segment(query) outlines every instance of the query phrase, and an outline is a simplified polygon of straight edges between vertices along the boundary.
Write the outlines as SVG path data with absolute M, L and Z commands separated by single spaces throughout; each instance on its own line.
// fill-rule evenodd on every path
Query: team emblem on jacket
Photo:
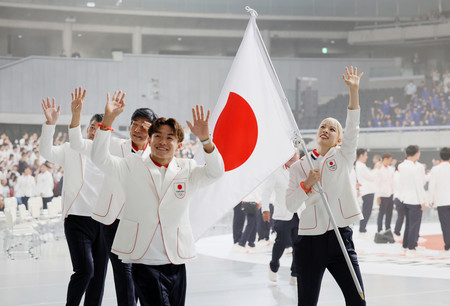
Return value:
M 173 185 L 174 190 L 176 197 L 180 199 L 184 198 L 186 191 L 186 189 L 185 182 L 175 182 Z
M 327 161 L 327 165 L 329 169 L 329 170 L 334 171 L 337 169 L 337 165 L 335 159 L 332 159 Z

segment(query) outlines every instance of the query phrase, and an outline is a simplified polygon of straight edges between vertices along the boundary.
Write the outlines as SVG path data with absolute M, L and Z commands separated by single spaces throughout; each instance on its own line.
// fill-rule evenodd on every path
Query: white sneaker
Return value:
M 420 237 L 418 239 L 418 243 L 424 243 L 428 240 L 426 238 Z
M 272 245 L 270 244 L 272 243 L 268 240 L 262 239 L 264 240 L 260 240 L 256 243 L 258 247 L 259 246 L 264 247 Z
M 293 286 L 297 286 L 297 279 L 298 278 L 294 277 L 291 276 L 289 283 L 289 284 Z
M 247 249 L 246 248 L 241 246 L 238 244 L 234 244 L 233 246 L 233 250 L 240 253 L 247 253 Z
M 278 278 L 277 273 L 273 272 L 270 268 L 269 266 L 268 273 L 268 277 L 271 282 L 277 282 Z

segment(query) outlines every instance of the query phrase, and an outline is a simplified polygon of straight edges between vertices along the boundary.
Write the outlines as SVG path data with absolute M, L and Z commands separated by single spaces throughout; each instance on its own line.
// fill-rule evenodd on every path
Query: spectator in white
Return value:
M 273 217 L 274 221 L 274 229 L 277 235 L 272 250 L 272 257 L 270 262 L 268 275 L 270 281 L 277 282 L 277 275 L 280 265 L 280 259 L 287 247 L 293 246 L 298 234 L 298 229 L 300 210 L 296 213 L 291 213 L 286 206 L 286 192 L 289 182 L 289 167 L 300 159 L 297 151 L 292 158 L 284 165 L 280 167 L 263 183 L 262 190 L 262 208 L 264 221 L 269 222 L 271 218 L 269 204 L 273 203 L 274 207 Z M 291 266 L 291 277 L 290 284 L 296 285 L 297 281 L 297 275 L 295 265 L 294 257 L 293 255 Z M 270 199 L 272 194 L 275 194 L 275 199 L 271 202 Z
M 22 137 L 19 141 L 20 148 L 21 147 L 25 147 L 26 141 L 27 141 L 29 137 L 28 133 L 24 133 Z
M 429 191 L 431 198 L 431 207 L 436 206 L 443 234 L 445 254 L 448 256 L 450 255 L 450 194 L 449 190 L 450 174 L 450 148 L 445 147 L 440 150 L 441 163 L 431 169 L 431 175 L 429 185 Z
M 417 92 L 417 88 L 413 81 L 411 80 L 405 85 L 404 89 L 405 101 L 402 107 L 404 107 L 410 102 L 413 95 Z
M 377 187 L 377 202 L 380 206 L 377 221 L 378 231 L 379 233 L 383 231 L 383 218 L 385 218 L 385 234 L 391 238 L 393 243 L 394 241 L 393 235 L 391 229 L 391 223 L 393 211 L 393 204 L 394 182 L 393 178 L 394 174 L 394 169 L 391 165 L 392 155 L 389 153 L 383 153 L 382 158 L 381 167 L 376 170 L 377 179 L 376 183 Z
M 422 216 L 422 212 L 425 208 L 426 199 L 426 195 L 424 187 L 425 179 L 425 170 L 422 164 L 418 162 L 420 155 L 419 147 L 416 145 L 411 145 L 406 148 L 406 159 L 398 166 L 402 188 L 401 191 L 401 196 L 405 209 L 405 228 L 403 240 L 403 246 L 406 256 L 415 256 Z
M 1 183 L 0 188 L 0 211 L 3 211 L 4 207 L 4 199 L 8 197 L 10 197 L 10 189 L 7 183 L 7 181 L 6 179 L 2 179 L 0 182 Z
M 359 189 L 363 201 L 362 208 L 362 212 L 364 219 L 360 221 L 359 233 L 366 233 L 367 231 L 366 227 L 372 212 L 373 204 L 374 200 L 375 186 L 376 175 L 375 172 L 367 167 L 366 164 L 368 157 L 367 150 L 361 148 L 357 150 L 357 160 L 355 165 L 355 169 L 358 182 L 360 185 Z
M 42 197 L 43 203 L 43 209 L 47 209 L 47 203 L 51 201 L 53 197 L 53 193 L 54 183 L 52 174 L 49 171 L 50 168 L 48 163 L 45 163 L 40 166 L 40 172 L 37 176 L 36 181 L 36 193 L 37 195 Z
M 27 165 L 25 167 L 22 175 L 18 177 L 17 183 L 15 186 L 15 196 L 16 198 L 20 197 L 21 199 L 21 203 L 25 205 L 28 210 L 28 200 L 33 194 L 36 185 L 34 177 L 31 175 L 32 171 L 31 172 L 31 167 Z

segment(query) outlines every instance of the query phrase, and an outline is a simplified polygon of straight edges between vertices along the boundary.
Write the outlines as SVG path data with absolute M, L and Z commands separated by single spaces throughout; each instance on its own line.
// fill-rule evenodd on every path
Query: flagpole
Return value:
M 292 125 L 296 127 L 296 131 L 293 131 L 292 140 L 295 146 L 300 150 L 300 146 L 304 151 L 311 169 L 314 168 L 312 161 L 303 138 L 302 137 L 283 90 L 280 82 L 274 68 L 269 55 L 262 38 L 259 30 L 256 31 L 259 38 L 259 43 L 266 55 L 266 64 L 279 94 L 283 101 L 283 106 L 286 111 L 286 113 L 290 120 Z M 331 209 L 320 182 L 317 182 L 316 184 L 330 219 L 339 244 L 357 290 L 361 298 L 365 300 L 363 292 L 355 271 L 350 259 L 339 231 Z M 253 9 L 248 6 L 244 7 L 252 17 L 256 19 L 258 13 Z M 257 30 L 256 21 L 255 26 Z
M 340 233 L 333 214 L 327 199 L 325 195 L 320 181 L 316 183 L 316 186 L 319 190 L 320 195 L 324 205 L 330 218 L 332 226 L 343 254 L 348 267 L 357 290 L 362 300 L 365 300 L 364 294 L 349 256 Z M 305 156 L 309 164 L 311 169 L 314 169 L 314 166 L 312 162 L 310 154 L 308 152 L 305 142 L 300 133 L 298 133 L 297 137 L 293 141 L 295 146 L 300 150 L 300 146 L 305 153 Z

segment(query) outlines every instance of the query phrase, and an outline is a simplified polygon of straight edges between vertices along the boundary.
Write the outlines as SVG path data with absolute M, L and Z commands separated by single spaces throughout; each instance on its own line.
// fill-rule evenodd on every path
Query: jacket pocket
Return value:
M 191 230 L 190 227 L 183 226 L 185 227 L 181 227 L 177 228 L 177 254 L 179 258 L 184 259 L 191 259 L 195 257 L 196 255 L 195 253 L 194 238 Z
M 125 219 L 121 219 L 119 225 L 118 229 L 116 233 L 114 241 L 113 250 L 125 254 L 131 254 L 135 249 L 139 233 L 139 223 L 137 222 Z

